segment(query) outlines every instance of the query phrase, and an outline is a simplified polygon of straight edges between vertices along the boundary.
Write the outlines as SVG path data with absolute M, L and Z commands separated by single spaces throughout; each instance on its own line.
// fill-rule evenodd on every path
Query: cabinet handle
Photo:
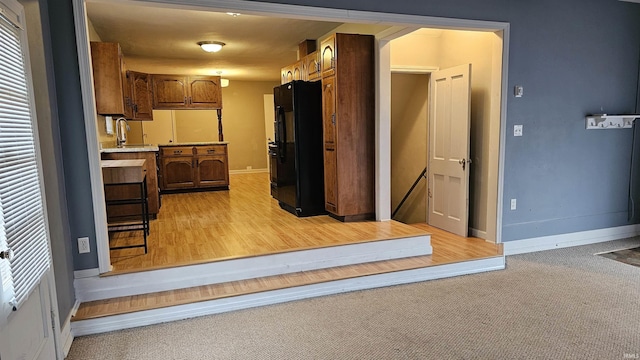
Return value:
M 182 150 L 174 150 L 174 152 L 172 153 L 177 154 L 181 154 L 182 152 Z
M 185 95 L 184 99 L 184 103 L 186 106 L 187 102 L 187 98 Z
M 189 104 L 192 104 L 192 98 L 190 95 L 189 100 Z
M 331 117 L 331 121 L 334 126 L 335 126 L 336 122 L 336 116 L 334 112 Z
M 335 57 L 331 57 L 330 64 L 331 64 L 331 68 L 334 68 L 335 66 Z
M 214 151 L 216 150 L 210 149 L 206 151 L 208 152 L 207 153 L 211 154 L 216 152 Z

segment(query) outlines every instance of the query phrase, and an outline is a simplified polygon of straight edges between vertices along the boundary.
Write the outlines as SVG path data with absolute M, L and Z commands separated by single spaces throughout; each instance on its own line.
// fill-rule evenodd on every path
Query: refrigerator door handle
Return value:
M 284 110 L 281 106 L 277 106 L 276 111 L 277 135 L 277 140 L 276 138 L 277 146 L 278 156 L 281 161 L 284 161 L 286 157 L 286 126 L 285 121 Z

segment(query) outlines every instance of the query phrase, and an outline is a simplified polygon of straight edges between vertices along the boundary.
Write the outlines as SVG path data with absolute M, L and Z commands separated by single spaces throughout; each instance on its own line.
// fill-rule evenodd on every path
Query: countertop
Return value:
M 214 141 L 212 142 L 190 142 L 176 143 L 158 144 L 159 147 L 178 146 L 197 146 L 218 145 L 224 145 L 229 143 L 226 141 Z
M 100 150 L 101 153 L 113 153 L 134 152 L 155 152 L 159 151 L 159 147 L 155 145 L 145 144 L 140 144 L 138 145 L 126 145 L 123 147 L 105 147 Z

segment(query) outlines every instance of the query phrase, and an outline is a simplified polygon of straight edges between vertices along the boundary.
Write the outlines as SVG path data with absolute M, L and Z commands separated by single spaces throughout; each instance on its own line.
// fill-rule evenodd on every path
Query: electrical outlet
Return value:
M 516 210 L 517 206 L 517 200 L 515 198 L 510 200 L 510 210 Z
M 85 253 L 90 253 L 90 249 L 89 238 L 87 237 L 77 238 L 78 242 L 78 250 L 80 254 Z
M 514 136 L 523 136 L 523 125 L 514 125 Z
M 514 87 L 514 96 L 518 98 L 523 97 L 524 90 L 522 85 L 517 85 L 515 86 Z

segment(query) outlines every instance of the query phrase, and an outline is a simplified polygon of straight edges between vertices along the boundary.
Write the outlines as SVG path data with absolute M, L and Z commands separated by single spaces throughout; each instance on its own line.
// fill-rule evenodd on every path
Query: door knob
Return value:
M 462 166 L 462 169 L 465 170 L 466 164 L 466 160 L 464 159 L 459 159 L 459 164 L 463 165 Z
M 9 250 L 0 251 L 0 259 L 12 260 L 14 254 L 12 250 L 11 249 L 7 249 Z

